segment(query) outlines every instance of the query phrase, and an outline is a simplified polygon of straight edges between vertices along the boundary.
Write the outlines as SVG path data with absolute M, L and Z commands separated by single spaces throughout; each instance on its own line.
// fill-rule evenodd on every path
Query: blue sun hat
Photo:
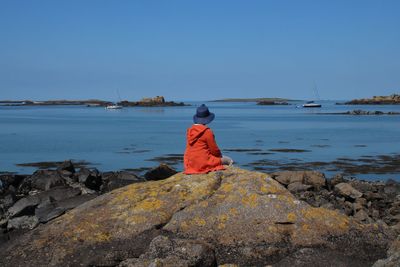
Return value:
M 202 104 L 202 105 L 198 107 L 196 113 L 193 117 L 193 120 L 195 124 L 207 124 L 211 122 L 215 118 L 215 114 L 210 112 L 209 111 L 208 107 L 204 104 Z

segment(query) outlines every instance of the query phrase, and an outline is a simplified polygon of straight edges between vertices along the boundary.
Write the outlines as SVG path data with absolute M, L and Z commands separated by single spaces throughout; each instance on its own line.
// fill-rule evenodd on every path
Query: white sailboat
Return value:
M 108 105 L 107 104 L 106 109 L 122 109 L 123 107 L 119 105 L 115 104 L 111 104 L 113 105 Z
M 303 108 L 318 108 L 322 107 L 322 105 L 314 102 L 315 101 L 309 101 L 302 105 Z M 316 84 L 314 82 L 314 93 L 316 97 L 319 100 L 320 99 Z
M 122 106 L 114 103 L 110 105 L 108 105 L 107 104 L 106 109 L 114 110 L 117 109 L 121 109 L 124 107 Z M 117 88 L 117 92 L 120 103 L 121 101 L 120 95 L 118 90 Z

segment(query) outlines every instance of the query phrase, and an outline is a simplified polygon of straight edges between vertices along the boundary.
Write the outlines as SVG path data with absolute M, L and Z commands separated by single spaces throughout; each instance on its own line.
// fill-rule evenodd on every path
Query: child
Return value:
M 196 114 L 193 117 L 194 125 L 187 130 L 187 139 L 186 148 L 184 156 L 184 174 L 196 174 L 207 173 L 211 171 L 223 170 L 225 169 L 224 165 L 232 165 L 233 160 L 228 157 L 222 155 L 215 141 L 214 135 L 211 129 L 206 126 L 208 124 L 215 118 L 215 114 L 210 112 L 209 111 L 207 105 L 202 104 L 197 110 Z

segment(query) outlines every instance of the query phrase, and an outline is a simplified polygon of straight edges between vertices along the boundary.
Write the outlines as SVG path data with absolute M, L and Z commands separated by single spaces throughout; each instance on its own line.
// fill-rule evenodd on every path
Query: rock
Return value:
M 87 194 L 85 195 L 80 195 L 65 199 L 58 201 L 60 202 L 55 202 L 54 200 L 46 202 L 42 202 L 35 210 L 35 215 L 41 223 L 45 223 L 58 217 L 63 214 L 67 211 L 76 207 L 96 197 L 97 196 Z
M 61 164 L 59 166 L 57 169 L 59 171 L 67 171 L 71 173 L 75 173 L 75 169 L 71 160 L 67 160 L 65 161 Z
M 338 185 L 336 184 L 342 183 L 346 181 L 343 175 L 344 174 L 336 174 L 335 176 L 330 179 L 330 184 L 333 186 Z
M 73 197 L 81 194 L 81 192 L 78 188 L 74 188 L 66 186 L 61 186 L 63 187 L 57 187 L 45 192 L 42 192 L 36 195 L 36 196 L 40 198 L 42 202 L 50 198 L 54 199 L 55 201 L 59 201 Z
M 400 266 L 400 237 L 398 237 L 397 240 L 394 241 L 390 247 L 388 251 L 388 257 L 385 259 L 378 260 L 372 267 L 396 267 Z
M 81 195 L 72 197 L 67 199 L 62 200 L 58 202 L 57 203 L 58 207 L 65 209 L 66 211 L 74 208 L 84 203 L 97 197 L 96 195 L 84 194 L 86 195 Z
M 0 175 L 0 179 L 3 189 L 4 190 L 5 190 L 10 186 L 18 187 L 21 182 L 28 176 L 24 175 L 6 174 L 2 175 Z
M 304 184 L 314 186 L 312 187 L 320 189 L 318 188 L 324 187 L 326 186 L 326 182 L 325 175 L 322 173 L 314 171 L 304 171 Z
M 355 189 L 361 192 L 361 193 L 378 192 L 380 187 L 383 187 L 383 184 L 381 185 L 380 186 L 378 182 L 373 183 L 355 179 L 349 182 L 349 184 Z
M 370 219 L 367 212 L 363 210 L 359 210 L 353 217 L 357 220 L 362 222 L 364 221 L 368 221 Z
M 59 175 L 57 171 L 45 170 L 38 170 L 30 177 L 31 183 L 32 188 L 38 189 L 44 191 L 46 191 L 54 187 L 61 186 L 62 186 L 66 184 L 64 179 Z
M 54 199 L 55 201 L 59 201 L 68 198 L 79 195 L 81 190 L 77 189 L 68 187 L 58 187 L 56 188 L 52 188 L 51 190 L 39 193 L 39 194 L 28 196 L 17 201 L 8 211 L 9 216 L 12 217 L 24 215 L 33 215 L 36 207 L 41 203 L 48 200 L 50 198 Z
M 11 229 L 30 229 L 30 230 L 36 227 L 39 223 L 39 222 L 36 216 L 21 216 L 23 217 L 19 217 L 11 219 L 8 222 L 7 228 L 10 230 Z
M 288 185 L 292 183 L 298 182 L 303 183 L 304 173 L 303 171 L 284 171 L 280 172 L 276 172 L 271 174 L 272 177 L 280 183 L 287 186 Z
M 160 259 L 139 259 L 135 258 L 131 259 L 128 259 L 122 262 L 117 266 L 121 267 L 141 267 L 145 266 L 150 267 L 186 267 L 190 266 L 187 261 L 176 257 L 166 257 L 168 258 Z
M 227 263 L 243 266 L 262 266 L 275 264 L 301 250 L 309 248 L 313 250 L 311 255 L 340 255 L 340 259 L 353 266 L 371 266 L 376 260 L 385 258 L 388 245 L 394 238 L 390 229 L 381 225 L 372 225 L 362 224 L 336 211 L 312 207 L 306 203 L 298 200 L 284 187 L 264 173 L 248 171 L 233 167 L 223 171 L 199 175 L 186 175 L 179 173 L 165 180 L 132 184 L 105 194 L 85 203 L 50 222 L 9 241 L 0 249 L 0 265 L 5 267 L 10 266 L 69 266 L 73 265 L 94 266 L 114 266 L 127 259 L 132 259 L 131 264 L 148 264 L 179 262 L 183 264 L 203 258 L 204 253 L 215 256 L 215 261 L 212 266 Z M 182 248 L 190 251 L 187 255 Z
M 361 198 L 357 198 L 355 202 L 356 203 L 357 203 L 362 206 L 364 207 L 367 206 L 367 200 L 365 198 L 359 197 Z
M 293 193 L 301 192 L 309 190 L 309 189 L 313 187 L 310 185 L 306 185 L 299 182 L 295 182 L 288 185 L 288 190 Z
M 165 164 L 161 164 L 157 167 L 152 169 L 147 172 L 146 172 L 144 176 L 146 180 L 160 180 L 165 179 L 177 173 L 176 170 L 172 169 L 172 168 Z
M 46 205 L 42 205 L 44 206 L 38 207 L 35 211 L 35 215 L 40 223 L 45 223 L 53 219 L 58 217 L 63 214 L 66 210 L 65 208 L 60 207 L 55 203 L 49 203 Z
M 178 261 L 187 264 L 184 266 L 205 266 L 203 267 L 211 266 L 209 267 L 215 266 L 215 258 L 214 253 L 210 246 L 203 242 L 195 240 L 175 239 L 170 239 L 169 237 L 160 235 L 152 240 L 146 253 L 140 256 L 140 258 L 145 260 L 166 259 L 177 259 Z
M 310 185 L 316 188 L 320 188 L 326 185 L 326 180 L 324 176 L 324 174 L 318 172 L 312 171 L 283 171 L 281 172 L 276 172 L 271 174 L 273 178 L 279 182 L 284 185 L 288 185 L 294 183 L 302 183 L 308 185 Z
M 122 171 L 120 172 L 104 174 L 103 175 L 103 183 L 101 189 L 102 192 L 109 192 L 113 190 L 133 183 L 138 182 L 143 182 L 143 179 L 139 177 L 132 173 Z
M 384 199 L 384 196 L 382 194 L 374 192 L 367 191 L 364 195 L 364 197 L 365 197 L 367 201 L 375 201 Z
M 275 267 L 283 267 L 300 266 L 305 267 L 312 266 L 316 267 L 335 266 L 341 267 L 354 266 L 368 266 L 370 262 L 361 260 L 355 260 L 350 256 L 327 249 L 306 248 L 302 248 L 293 253 L 277 263 L 272 266 Z
M 8 209 L 15 203 L 16 199 L 15 194 L 11 193 L 8 194 L 4 196 L 5 197 L 0 198 L 0 209 L 8 210 L 6 209 Z
M 337 193 L 342 196 L 354 199 L 362 197 L 363 194 L 357 190 L 353 188 L 350 184 L 346 183 L 340 183 L 336 185 L 335 186 L 334 188 Z
M 353 202 L 353 207 L 354 213 L 357 213 L 358 211 L 363 209 L 364 207 L 361 203 L 357 202 L 355 202 L 354 204 Z
M 99 190 L 101 185 L 102 185 L 102 179 L 100 175 L 99 174 L 98 170 L 94 169 L 95 170 L 90 170 L 85 168 L 81 168 L 78 174 L 78 181 L 83 184 L 88 188 L 92 190 L 98 191 Z
M 397 182 L 391 179 L 389 179 L 386 183 L 384 187 L 384 193 L 391 196 L 395 196 L 400 194 L 400 183 Z
M 8 211 L 8 216 L 11 218 L 16 216 L 25 215 L 33 215 L 34 213 L 35 208 L 40 204 L 41 200 L 38 196 L 34 195 L 35 196 L 28 196 L 17 201 Z

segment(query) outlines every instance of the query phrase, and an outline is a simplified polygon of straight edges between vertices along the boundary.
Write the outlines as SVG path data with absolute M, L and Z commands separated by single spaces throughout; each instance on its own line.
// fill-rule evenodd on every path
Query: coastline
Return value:
M 338 226 L 330 221 L 342 218 L 346 224 L 353 223 L 364 233 L 370 234 L 370 228 L 384 232 L 385 239 L 381 241 L 390 244 L 400 232 L 400 183 L 392 180 L 385 182 L 360 180 L 339 175 L 328 177 L 321 173 L 313 171 L 289 171 L 273 172 L 268 175 L 231 166 L 224 171 L 207 174 L 186 176 L 165 165 L 158 166 L 140 177 L 128 172 L 108 172 L 102 173 L 95 169 L 82 167 L 77 169 L 71 161 L 65 161 L 55 169 L 39 170 L 28 176 L 14 175 L 2 175 L 0 193 L 1 210 L 0 217 L 0 247 L 5 251 L 22 249 L 26 238 L 32 238 L 31 242 L 41 239 L 37 235 L 38 231 L 51 238 L 53 226 L 65 223 L 71 226 L 71 231 L 79 231 L 80 235 L 84 234 L 89 241 L 98 237 L 97 230 L 89 227 L 89 231 L 83 230 L 84 226 L 80 226 L 68 221 L 83 209 L 77 223 L 84 221 L 99 209 L 101 213 L 95 220 L 96 225 L 106 217 L 107 222 L 110 217 L 107 209 L 120 210 L 116 200 L 103 201 L 111 197 L 124 200 L 127 191 L 131 199 L 127 200 L 129 205 L 136 207 L 141 211 L 152 210 L 139 222 L 150 223 L 157 222 L 158 214 L 165 214 L 157 209 L 167 201 L 166 196 L 178 197 L 184 195 L 184 190 L 178 194 L 167 191 L 180 187 L 186 188 L 186 183 L 194 183 L 198 189 L 206 180 L 212 183 L 210 196 L 206 197 L 200 194 L 202 203 L 216 197 L 220 206 L 222 193 L 241 192 L 247 194 L 236 202 L 226 202 L 235 217 L 244 215 L 245 220 L 235 220 L 229 223 L 242 227 L 265 212 L 257 212 L 249 218 L 246 214 L 255 208 L 266 208 L 268 216 L 272 218 L 272 226 L 287 228 L 305 220 L 311 220 L 306 227 L 297 227 L 297 234 L 309 236 L 313 221 L 318 217 L 317 229 L 324 225 L 334 225 L 328 237 L 335 233 Z M 197 227 L 206 227 L 206 214 L 195 217 L 170 217 L 181 218 L 180 224 L 189 226 L 191 222 Z M 129 227 L 138 227 L 136 215 L 122 217 L 118 228 Z M 114 247 L 123 245 L 110 242 L 111 233 L 100 239 L 107 253 Z M 219 255 L 219 261 L 242 262 L 238 256 L 241 251 L 233 248 L 239 254 L 227 255 Z M 277 209 L 272 203 L 273 199 L 277 199 L 281 206 L 279 213 L 284 212 L 285 217 L 278 216 L 271 212 Z M 385 257 L 386 244 L 379 253 L 370 259 L 370 264 Z M 205 209 L 209 206 L 193 204 L 191 209 L 177 208 L 177 212 L 187 212 L 197 208 Z M 168 224 L 169 219 L 164 223 L 158 223 L 156 229 L 164 228 L 167 230 L 176 224 Z M 231 226 L 224 223 L 230 218 L 225 215 L 223 224 L 219 223 L 219 232 Z M 280 244 L 283 251 L 293 245 L 290 240 Z M 270 235 L 280 230 L 269 227 L 265 234 Z M 252 241 L 258 240 L 249 233 L 247 229 L 243 233 Z M 123 224 L 124 219 L 134 220 L 134 226 Z M 260 190 L 265 193 L 257 193 L 259 183 L 266 183 Z M 281 252 L 273 250 L 269 256 L 278 256 Z M 24 261 L 18 257 L 12 257 L 12 262 Z M 164 243 L 159 243 L 160 250 L 169 246 Z M 140 243 L 138 247 L 142 250 L 149 246 Z M 190 191 L 189 198 L 200 192 Z M 137 198 L 144 201 L 134 205 Z M 104 257 L 100 257 L 98 264 L 103 263 Z M 244 261 L 248 263 L 252 257 L 248 256 Z M 338 235 L 344 239 L 342 229 Z M 66 233 L 63 227 L 57 227 L 62 232 Z M 349 240 L 353 241 L 355 237 L 350 234 Z M 134 188 L 139 188 L 139 191 L 129 192 Z M 232 191 L 233 186 L 242 189 Z M 240 243 L 231 245 L 240 248 Z M 361 254 L 354 254 L 364 260 Z M 335 241 L 331 245 L 341 245 Z M 37 253 L 45 253 L 40 248 Z M 156 236 L 151 235 L 149 242 Z M 320 237 L 318 229 L 315 235 Z M 216 182 L 214 176 L 221 180 Z M 191 251 L 188 256 L 194 257 Z M 45 234 L 49 228 L 51 233 Z M 362 250 L 360 243 L 357 248 Z M 274 262 L 282 258 L 277 257 Z M 210 229 L 216 230 L 216 226 Z M 110 216 L 117 220 L 121 219 Z

